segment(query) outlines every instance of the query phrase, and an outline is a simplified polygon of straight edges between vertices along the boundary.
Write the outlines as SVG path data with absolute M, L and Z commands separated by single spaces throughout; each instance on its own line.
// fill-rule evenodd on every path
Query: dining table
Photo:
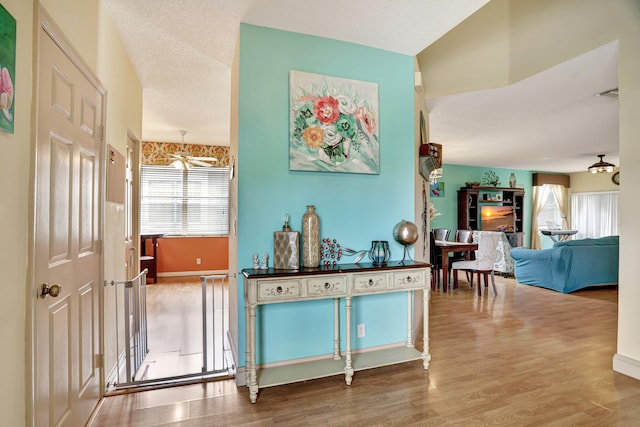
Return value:
M 442 255 L 442 274 L 443 292 L 447 293 L 448 289 L 449 254 L 453 252 L 467 252 L 467 259 L 469 259 L 469 251 L 473 251 L 478 249 L 478 243 L 470 243 L 449 241 L 435 240 L 435 246 L 437 250 L 439 250 Z

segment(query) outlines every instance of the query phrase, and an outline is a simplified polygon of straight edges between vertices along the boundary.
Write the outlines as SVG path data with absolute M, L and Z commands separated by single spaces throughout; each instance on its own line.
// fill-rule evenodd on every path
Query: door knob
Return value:
M 60 285 L 55 284 L 50 286 L 49 285 L 48 283 L 45 283 L 41 285 L 41 289 L 40 296 L 42 298 L 46 298 L 47 294 L 51 296 L 52 297 L 58 297 L 60 294 L 62 289 Z

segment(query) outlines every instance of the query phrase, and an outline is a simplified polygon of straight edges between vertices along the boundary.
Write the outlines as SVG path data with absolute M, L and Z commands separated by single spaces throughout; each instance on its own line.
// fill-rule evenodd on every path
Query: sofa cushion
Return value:
M 571 240 L 559 242 L 554 243 L 553 247 L 576 246 L 582 246 L 605 245 L 619 245 L 619 236 L 608 236 L 600 238 L 588 238 L 575 240 Z

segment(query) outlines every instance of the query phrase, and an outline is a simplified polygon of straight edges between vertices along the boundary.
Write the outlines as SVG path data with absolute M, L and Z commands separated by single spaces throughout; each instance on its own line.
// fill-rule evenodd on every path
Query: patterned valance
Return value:
M 183 152 L 198 157 L 214 157 L 219 160 L 213 167 L 222 167 L 230 165 L 229 151 L 229 147 L 225 146 L 218 146 L 175 143 L 153 142 L 141 142 L 141 163 L 145 165 L 168 165 L 175 159 L 168 154 Z

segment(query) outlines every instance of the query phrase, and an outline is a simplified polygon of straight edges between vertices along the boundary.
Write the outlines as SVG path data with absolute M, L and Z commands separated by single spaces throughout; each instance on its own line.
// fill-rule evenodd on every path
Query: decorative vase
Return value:
M 514 173 L 511 173 L 509 181 L 509 184 L 511 188 L 515 188 L 516 186 L 516 178 Z
M 285 223 L 281 231 L 274 232 L 274 269 L 298 270 L 300 261 L 299 250 L 299 232 L 292 231 L 289 225 L 289 214 L 286 215 Z
M 319 218 L 313 205 L 307 205 L 307 210 L 303 216 L 302 221 L 302 261 L 303 267 L 318 267 L 320 264 L 320 229 Z
M 369 257 L 373 264 L 377 266 L 385 265 L 389 259 L 391 255 L 390 249 L 389 248 L 388 241 L 381 241 L 377 240 L 372 242 L 371 248 L 369 252 Z

